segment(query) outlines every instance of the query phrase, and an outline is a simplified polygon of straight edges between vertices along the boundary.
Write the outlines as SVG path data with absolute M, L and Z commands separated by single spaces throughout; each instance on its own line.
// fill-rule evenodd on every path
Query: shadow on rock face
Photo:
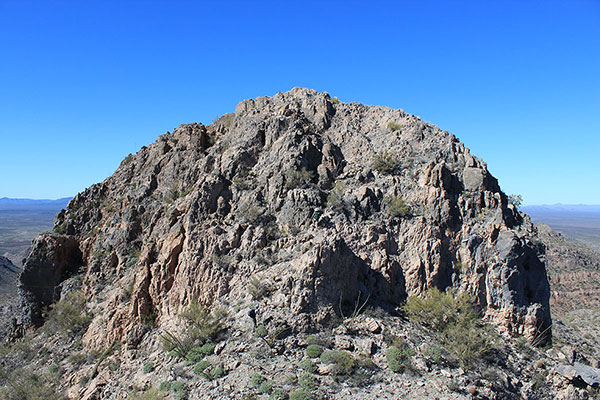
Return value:
M 43 323 L 41 312 L 45 308 L 60 298 L 60 283 L 82 267 L 82 254 L 79 248 L 79 241 L 73 237 L 50 233 L 46 233 L 37 237 L 33 242 L 31 251 L 24 265 L 23 271 L 19 279 L 19 293 L 21 300 L 23 319 L 24 323 L 39 326 Z

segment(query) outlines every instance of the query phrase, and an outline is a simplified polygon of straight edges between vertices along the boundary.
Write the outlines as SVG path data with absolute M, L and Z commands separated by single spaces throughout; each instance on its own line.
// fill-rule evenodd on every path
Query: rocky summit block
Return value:
M 532 223 L 512 206 L 483 161 L 473 156 L 455 136 L 398 109 L 342 102 L 310 89 L 295 88 L 288 92 L 241 102 L 233 114 L 226 114 L 210 125 L 185 124 L 126 158 L 112 176 L 78 194 L 56 218 L 55 233 L 37 237 L 19 280 L 25 321 L 40 325 L 42 308 L 80 284 L 94 318 L 82 340 L 87 346 L 105 348 L 116 341 L 135 345 L 144 336 L 147 321 L 166 329 L 175 325 L 178 313 L 191 302 L 239 304 L 247 298 L 259 305 L 263 317 L 279 321 L 297 331 L 307 331 L 326 324 L 341 313 L 351 314 L 359 301 L 390 308 L 398 306 L 409 296 L 419 296 L 431 287 L 470 292 L 489 318 L 510 333 L 550 339 L 549 285 L 543 260 L 543 249 L 534 239 Z

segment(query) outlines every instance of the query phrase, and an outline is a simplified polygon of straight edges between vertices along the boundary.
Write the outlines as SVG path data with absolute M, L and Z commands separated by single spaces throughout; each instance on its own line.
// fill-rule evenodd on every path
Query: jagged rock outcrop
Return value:
M 40 325 L 43 321 L 41 314 L 43 308 L 49 306 L 60 298 L 60 283 L 79 270 L 83 264 L 82 256 L 79 246 L 79 240 L 75 237 L 49 233 L 44 233 L 34 239 L 30 253 L 25 262 L 23 270 L 20 276 L 18 289 L 23 309 L 23 322 L 27 324 Z
M 398 305 L 408 296 L 418 296 L 430 287 L 449 288 L 471 292 L 490 318 L 512 333 L 531 336 L 550 333 L 549 288 L 541 248 L 532 241 L 533 227 L 509 202 L 483 161 L 473 156 L 455 136 L 400 110 L 335 101 L 328 94 L 297 88 L 288 92 L 246 101 L 211 125 L 187 124 L 159 137 L 156 142 L 127 157 L 112 176 L 77 195 L 56 219 L 55 233 L 38 237 L 25 264 L 20 287 L 26 319 L 38 323 L 40 309 L 59 297 L 61 281 L 83 268 L 82 286 L 95 317 L 83 339 L 86 345 L 101 348 L 118 341 L 135 345 L 145 333 L 142 322 L 150 318 L 163 327 L 171 326 L 177 313 L 194 299 L 206 304 L 235 301 L 248 297 L 248 287 L 260 285 L 263 312 L 299 330 L 308 330 L 326 323 L 345 307 L 351 309 L 359 297 L 390 308 Z

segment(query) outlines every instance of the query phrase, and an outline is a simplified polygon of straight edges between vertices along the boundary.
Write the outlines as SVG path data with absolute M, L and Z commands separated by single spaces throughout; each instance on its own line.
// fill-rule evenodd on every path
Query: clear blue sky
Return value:
M 526 204 L 575 203 L 600 204 L 600 0 L 530 1 L 315 1 L 232 2 L 166 1 L 57 1 L 0 0 L 0 197 L 54 198 L 72 195 L 112 174 L 124 156 L 155 140 L 157 136 L 183 123 L 196 121 L 209 123 L 218 115 L 233 111 L 238 101 L 303 86 L 329 92 L 343 100 L 401 108 L 456 134 L 476 155 L 484 159 L 506 193 L 522 193 Z

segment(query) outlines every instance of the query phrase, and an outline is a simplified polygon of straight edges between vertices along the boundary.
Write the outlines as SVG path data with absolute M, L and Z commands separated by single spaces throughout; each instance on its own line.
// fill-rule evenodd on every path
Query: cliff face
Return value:
M 126 158 L 112 176 L 77 195 L 56 218 L 55 232 L 37 237 L 20 278 L 20 291 L 26 322 L 41 324 L 41 310 L 75 285 L 71 277 L 77 272 L 94 318 L 83 339 L 87 346 L 103 348 L 118 340 L 134 345 L 146 334 L 143 322 L 150 318 L 160 327 L 169 327 L 180 310 L 191 302 L 236 304 L 251 295 L 262 298 L 261 313 L 303 332 L 328 323 L 344 307 L 352 308 L 359 297 L 386 307 L 397 307 L 407 296 L 420 295 L 430 287 L 449 288 L 472 293 L 491 319 L 512 333 L 533 336 L 550 330 L 549 287 L 541 248 L 532 242 L 532 224 L 510 205 L 483 161 L 473 156 L 455 136 L 402 111 L 337 101 L 325 93 L 297 88 L 285 93 L 245 101 L 211 125 L 187 124 L 159 137 L 155 143 Z

